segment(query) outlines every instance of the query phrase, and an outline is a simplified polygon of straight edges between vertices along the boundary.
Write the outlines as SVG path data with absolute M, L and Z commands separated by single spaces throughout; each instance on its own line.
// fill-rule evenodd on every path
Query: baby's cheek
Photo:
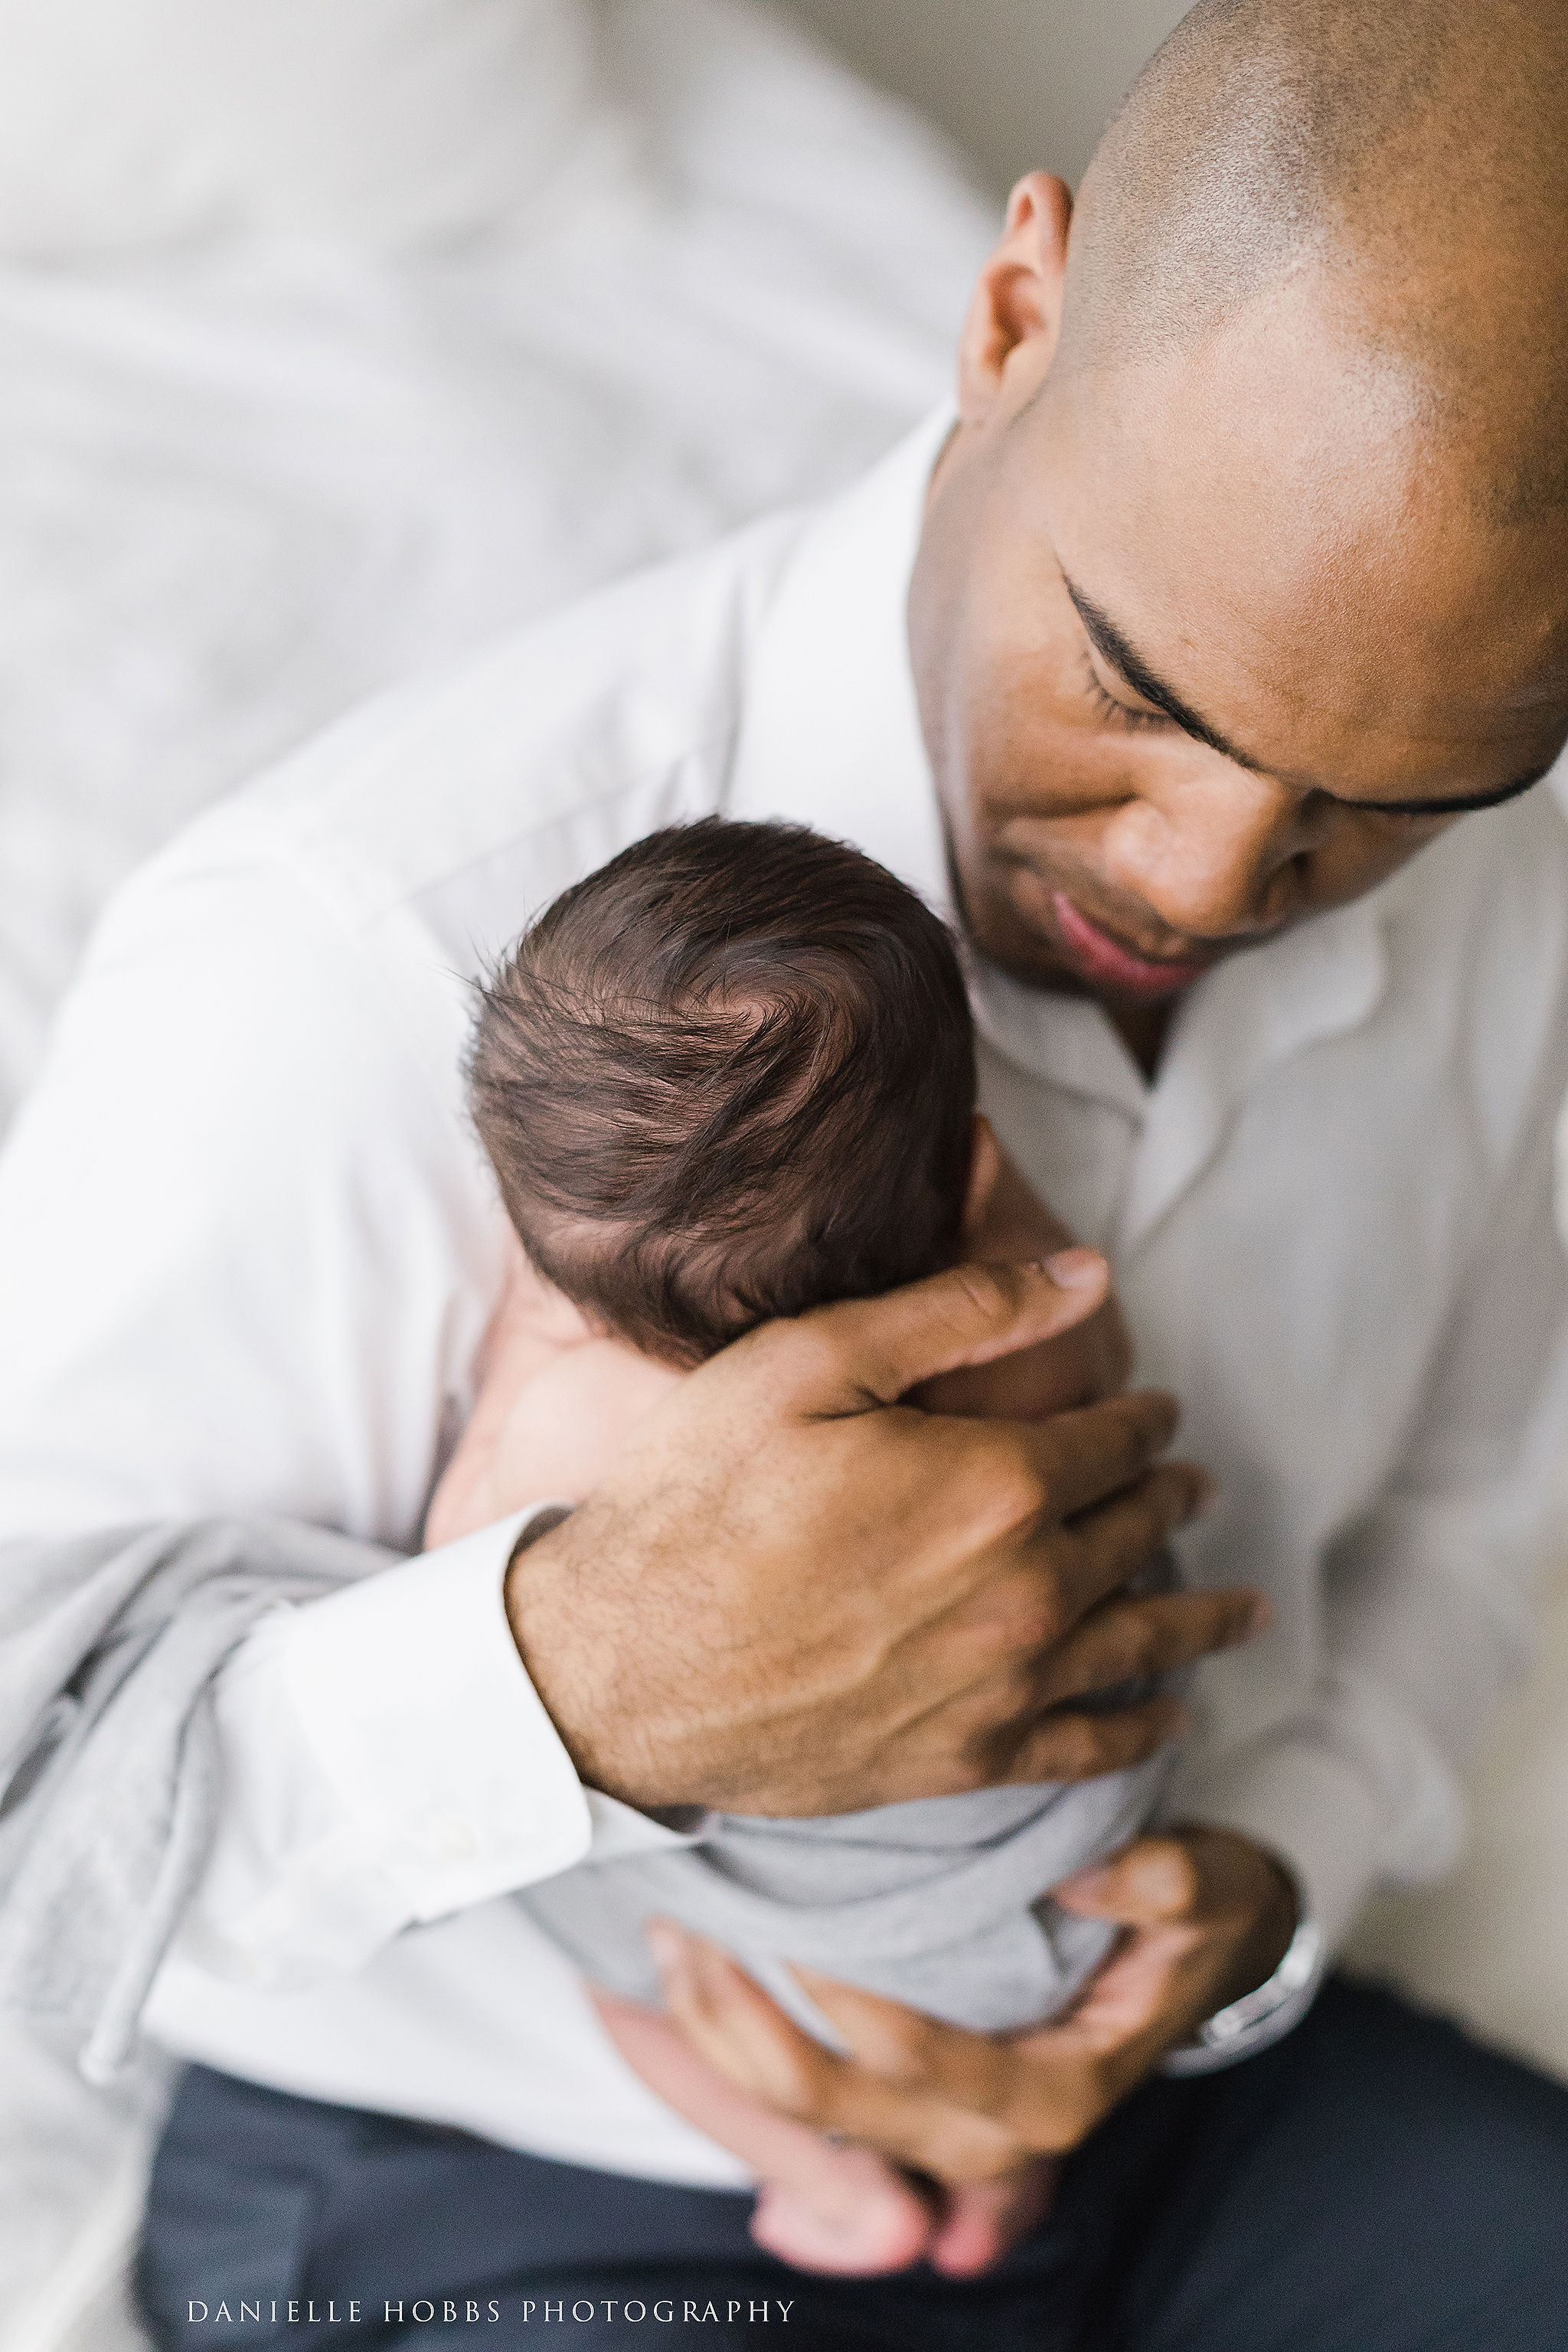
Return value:
M 600 1482 L 611 1454 L 588 1416 L 570 1409 L 567 1400 L 519 1400 L 498 1442 L 491 1476 L 498 1517 L 542 1499 L 583 1502 Z
M 624 1436 L 689 1374 L 647 1356 L 622 1339 L 599 1339 L 578 1352 L 582 1361 L 579 1370 L 604 1416 L 619 1427 Z
M 499 1515 L 541 1499 L 584 1500 L 602 1482 L 632 1431 L 683 1375 L 650 1362 L 619 1342 L 596 1339 L 573 1350 L 529 1381 L 515 1402 L 498 1440 L 492 1476 Z

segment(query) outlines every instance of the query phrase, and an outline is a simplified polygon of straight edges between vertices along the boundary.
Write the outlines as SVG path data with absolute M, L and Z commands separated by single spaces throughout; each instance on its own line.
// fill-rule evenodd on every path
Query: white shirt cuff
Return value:
M 523 1667 L 503 1607 L 503 1580 L 513 1549 L 536 1510 L 519 1514 L 293 1612 L 282 1639 L 281 1671 L 300 1729 L 339 1804 L 397 1889 L 412 1919 L 430 1921 L 560 1871 L 586 1853 L 594 1831 L 589 1804 L 571 1760 Z

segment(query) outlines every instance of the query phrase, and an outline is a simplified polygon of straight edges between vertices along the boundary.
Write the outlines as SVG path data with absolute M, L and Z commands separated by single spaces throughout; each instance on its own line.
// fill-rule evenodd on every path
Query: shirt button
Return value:
M 471 1823 L 458 1813 L 444 1812 L 432 1817 L 427 1828 L 426 1841 L 427 1851 L 437 1858 L 447 1861 L 458 1861 L 470 1858 L 478 1849 L 479 1840 Z

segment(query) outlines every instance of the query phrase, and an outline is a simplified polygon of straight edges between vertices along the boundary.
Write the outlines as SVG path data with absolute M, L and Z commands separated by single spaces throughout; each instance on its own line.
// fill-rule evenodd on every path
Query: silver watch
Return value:
M 1168 2053 L 1161 2071 L 1177 2076 L 1214 2072 L 1253 2055 L 1286 2036 L 1307 2012 L 1322 1979 L 1326 1960 L 1321 1927 L 1313 1917 L 1302 1917 L 1280 1962 L 1268 1979 L 1202 2021 L 1192 2042 Z

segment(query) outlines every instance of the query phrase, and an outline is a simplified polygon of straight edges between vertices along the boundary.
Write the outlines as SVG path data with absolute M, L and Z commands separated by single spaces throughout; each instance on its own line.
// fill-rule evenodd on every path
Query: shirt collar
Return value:
M 952 916 L 945 846 L 934 784 L 922 737 L 908 647 L 906 607 L 931 473 L 953 423 L 954 410 L 946 404 L 925 420 L 863 480 L 809 523 L 773 592 L 749 660 L 742 721 L 724 809 L 733 818 L 791 820 L 855 844 L 904 879 L 945 919 Z
M 1100 1101 L 1141 1125 L 1147 1108 L 1150 1088 L 1115 1029 L 1095 1002 L 1033 988 L 1015 980 L 972 948 L 966 950 L 971 996 L 978 1033 L 1006 1060 L 1039 1078 L 1054 1089 Z
M 1150 1086 L 1099 1005 L 1023 986 L 971 950 L 972 994 L 978 1030 L 999 1054 L 1059 1093 L 1087 1097 L 1117 1111 L 1140 1131 L 1117 1243 L 1122 1251 L 1136 1245 L 1196 1179 L 1224 1143 L 1242 1103 L 1271 1067 L 1318 1044 L 1349 1034 L 1373 1016 L 1387 982 L 1386 886 L 1373 896 L 1304 924 L 1268 945 L 1222 964 L 1194 989 L 1179 1009 L 1154 1086 Z
M 1123 1210 L 1121 1245 L 1128 1249 L 1142 1242 L 1221 1150 L 1245 1102 L 1269 1071 L 1315 1046 L 1352 1033 L 1369 1022 L 1383 1000 L 1388 981 L 1384 887 L 1370 897 L 1304 923 L 1277 940 L 1227 961 L 1197 984 L 1181 1007 L 1154 1086 L 1148 1090 L 1142 1144 L 1132 1169 Z

